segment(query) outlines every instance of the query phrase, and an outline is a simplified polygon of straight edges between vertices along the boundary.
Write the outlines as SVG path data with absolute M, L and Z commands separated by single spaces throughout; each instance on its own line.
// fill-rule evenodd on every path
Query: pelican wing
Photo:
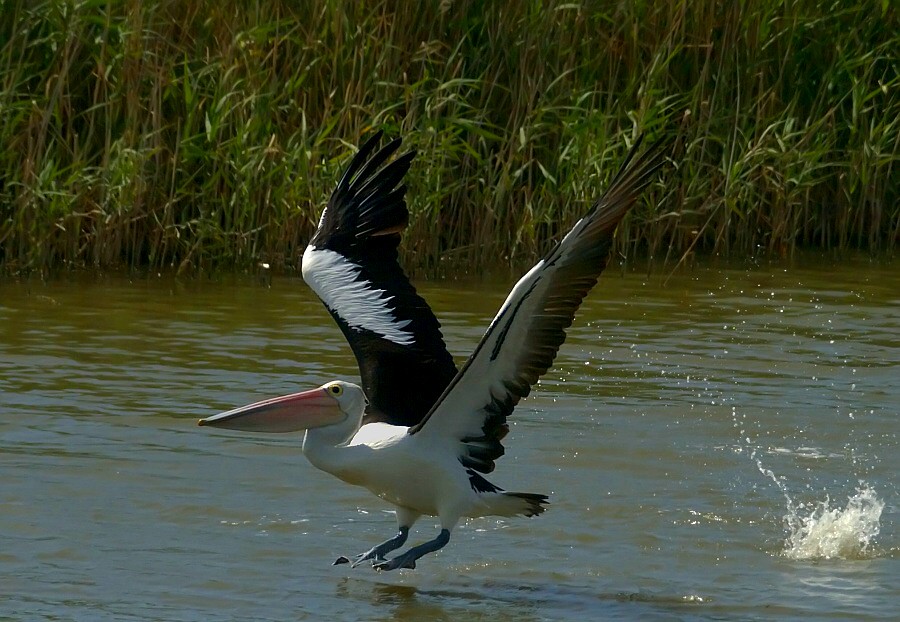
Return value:
M 422 422 L 410 430 L 410 434 L 434 441 L 449 440 L 459 443 L 459 457 L 464 466 L 485 473 L 493 471 L 495 460 L 505 453 L 501 441 L 508 430 L 506 419 L 520 399 L 528 395 L 532 386 L 547 370 L 552 363 L 580 304 L 605 268 L 616 227 L 651 180 L 664 159 L 661 140 L 637 156 L 642 141 L 638 140 L 608 188 L 585 217 L 578 221 L 558 245 L 517 282 L 472 355 Z
M 357 359 L 364 391 L 369 401 L 365 422 L 380 421 L 397 425 L 411 426 L 419 423 L 456 374 L 456 367 L 444 343 L 439 324 L 428 304 L 416 292 L 398 262 L 398 247 L 402 232 L 408 222 L 408 212 L 404 197 L 406 189 L 401 183 L 414 156 L 413 152 L 406 153 L 385 164 L 400 146 L 400 139 L 395 139 L 376 152 L 382 132 L 378 132 L 359 149 L 329 200 L 316 231 L 303 255 L 302 277 L 320 298 L 341 329 Z

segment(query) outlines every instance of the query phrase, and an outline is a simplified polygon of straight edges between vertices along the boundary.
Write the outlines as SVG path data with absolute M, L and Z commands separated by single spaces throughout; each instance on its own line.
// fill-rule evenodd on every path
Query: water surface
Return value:
M 808 268 L 696 269 L 671 276 L 609 273 L 586 301 L 551 372 L 514 413 L 505 456 L 490 479 L 505 488 L 551 494 L 551 509 L 539 519 L 474 519 L 457 528 L 447 549 L 420 561 L 418 570 L 390 574 L 330 565 L 336 556 L 359 553 L 395 532 L 388 505 L 313 468 L 303 460 L 296 435 L 253 435 L 195 427 L 195 419 L 255 400 L 355 376 L 355 364 L 339 331 L 300 279 L 277 276 L 269 287 L 253 279 L 222 278 L 181 282 L 166 278 L 73 277 L 51 282 L 0 282 L 0 619 L 133 620 L 329 620 L 802 619 L 886 619 L 898 613 L 900 565 L 898 537 L 900 278 L 896 265 L 852 264 Z M 512 285 L 504 283 L 419 283 L 441 320 L 448 346 L 461 364 Z M 410 542 L 433 538 L 435 521 L 423 518 Z

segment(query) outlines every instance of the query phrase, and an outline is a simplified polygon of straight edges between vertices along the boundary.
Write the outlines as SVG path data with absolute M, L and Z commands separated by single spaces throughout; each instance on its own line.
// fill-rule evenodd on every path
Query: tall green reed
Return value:
M 893 251 L 900 232 L 896 165 L 900 138 L 900 21 L 891 2 L 834 3 L 821 0 L 743 3 L 669 1 L 660 3 L 438 0 L 410 3 L 323 0 L 243 3 L 162 0 L 138 2 L 0 0 L 0 259 L 8 271 L 90 265 L 190 271 L 265 263 L 295 268 L 329 193 L 355 144 L 380 127 L 419 152 L 408 179 L 411 220 L 403 257 L 409 268 L 431 274 L 453 274 L 527 262 L 554 242 L 597 196 L 638 133 L 672 136 L 674 164 L 619 229 L 618 250 L 672 264 L 696 253 L 737 257 L 788 256 L 800 249 Z

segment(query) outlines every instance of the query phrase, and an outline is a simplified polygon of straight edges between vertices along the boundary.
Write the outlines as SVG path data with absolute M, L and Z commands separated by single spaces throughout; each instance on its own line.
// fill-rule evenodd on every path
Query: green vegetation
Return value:
M 586 209 L 639 131 L 673 135 L 676 163 L 621 228 L 619 248 L 672 264 L 691 252 L 733 256 L 788 255 L 801 248 L 893 250 L 900 234 L 897 163 L 900 158 L 900 20 L 895 2 L 670 0 L 661 2 L 420 0 L 413 2 L 338 0 L 180 1 L 0 1 L 0 260 L 9 271 L 79 266 L 205 269 L 270 263 L 276 267 L 295 268 L 323 204 L 355 145 L 375 127 L 400 136 L 419 153 L 408 180 L 412 217 L 403 256 L 410 269 L 441 274 L 533 259 Z

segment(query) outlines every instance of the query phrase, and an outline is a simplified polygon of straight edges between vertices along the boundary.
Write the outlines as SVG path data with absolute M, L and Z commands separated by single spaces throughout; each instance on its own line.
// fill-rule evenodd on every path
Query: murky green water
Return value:
M 340 620 L 791 619 L 887 619 L 897 614 L 900 601 L 900 548 L 897 531 L 900 411 L 900 269 L 859 264 L 808 269 L 702 269 L 673 276 L 664 287 L 659 276 L 608 274 L 584 306 L 554 369 L 516 412 L 505 456 L 491 479 L 505 488 L 552 493 L 551 510 L 539 519 L 476 519 L 458 528 L 448 548 L 420 562 L 418 571 L 392 574 L 329 565 L 338 554 L 354 554 L 394 533 L 394 521 L 384 503 L 311 468 L 299 452 L 299 437 L 249 435 L 197 428 L 195 419 L 250 401 L 356 375 L 351 354 L 325 311 L 298 279 L 276 278 L 269 289 L 249 279 L 178 283 L 168 279 L 82 278 L 50 283 L 0 282 L 0 618 L 20 620 Z M 496 284 L 419 284 L 442 320 L 449 347 L 461 359 L 471 350 L 512 283 Z M 432 521 L 422 520 L 414 539 L 432 538 Z

